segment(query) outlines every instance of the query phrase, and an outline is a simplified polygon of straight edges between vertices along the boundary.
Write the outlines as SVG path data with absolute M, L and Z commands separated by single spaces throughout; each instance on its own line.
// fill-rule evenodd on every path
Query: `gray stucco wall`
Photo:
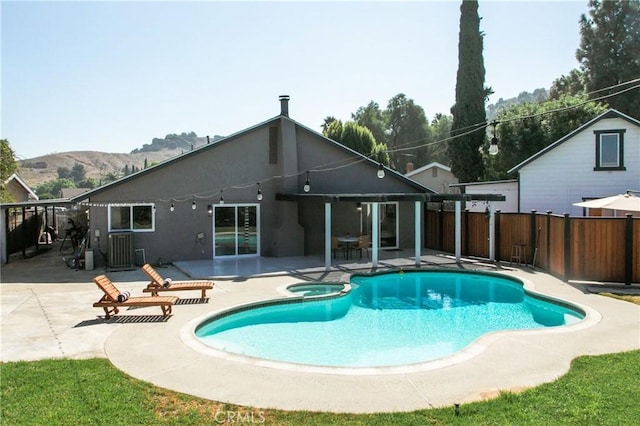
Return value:
M 240 203 L 260 204 L 261 256 L 293 256 L 324 252 L 324 203 L 317 201 L 275 201 L 275 193 L 302 193 L 307 170 L 311 170 L 311 193 L 346 193 L 350 194 L 418 192 L 414 186 L 395 176 L 389 176 L 379 180 L 376 176 L 377 166 L 366 161 L 357 161 L 357 154 L 339 147 L 318 135 L 296 126 L 292 121 L 281 117 L 222 141 L 186 154 L 133 175 L 90 196 L 90 219 L 91 235 L 99 228 L 101 236 L 99 246 L 100 251 L 107 252 L 108 237 L 107 208 L 95 205 L 105 203 L 155 203 L 155 232 L 134 232 L 134 247 L 144 249 L 147 261 L 152 263 L 182 260 L 211 259 L 213 255 L 213 218 L 207 214 L 207 205 L 220 203 L 220 189 L 224 188 L 225 205 Z M 334 219 L 338 230 L 359 229 L 359 218 L 353 214 L 355 203 L 334 205 Z M 400 216 L 404 228 L 400 231 L 400 244 L 405 247 L 413 245 L 413 203 L 401 203 Z M 269 126 L 278 128 L 277 164 L 269 164 Z M 256 201 L 257 182 L 261 183 L 263 198 L 261 202 Z M 197 210 L 192 210 L 191 205 L 195 195 Z M 199 232 L 205 235 L 204 240 L 196 238 Z M 172 213 L 169 208 L 173 202 L 175 209 Z M 335 168 L 346 163 L 349 167 Z M 316 169 L 334 169 L 326 171 L 316 171 Z

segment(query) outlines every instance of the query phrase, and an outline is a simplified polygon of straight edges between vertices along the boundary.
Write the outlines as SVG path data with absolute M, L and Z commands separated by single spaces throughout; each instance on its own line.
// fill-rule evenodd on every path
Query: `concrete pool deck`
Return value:
M 397 373 L 377 374 L 332 374 L 266 367 L 250 361 L 239 362 L 229 357 L 213 356 L 195 348 L 188 336 L 195 323 L 214 312 L 239 304 L 282 297 L 281 286 L 307 280 L 346 281 L 352 269 L 371 270 L 367 263 L 337 265 L 329 272 L 311 266 L 316 260 L 307 258 L 267 259 L 245 263 L 177 262 L 176 266 L 160 269 L 161 274 L 176 279 L 201 278 L 216 274 L 216 284 L 205 303 L 200 302 L 195 292 L 175 292 L 182 298 L 168 319 L 163 319 L 157 307 L 124 310 L 110 321 L 103 320 L 103 311 L 91 306 L 102 295 L 90 279 L 103 271 L 75 271 L 67 269 L 62 262 L 49 264 L 37 257 L 4 265 L 0 271 L 0 316 L 1 340 L 0 361 L 70 358 L 107 357 L 115 366 L 131 376 L 165 388 L 213 400 L 260 408 L 359 413 L 405 411 L 464 403 L 497 395 L 500 390 L 521 389 L 552 381 L 568 371 L 571 360 L 577 356 L 619 352 L 640 348 L 640 306 L 589 293 L 584 286 L 563 282 L 549 275 L 526 268 L 499 271 L 532 282 L 536 291 L 586 307 L 592 313 L 587 320 L 572 326 L 543 331 L 525 331 L 488 335 L 458 355 Z M 120 289 L 139 295 L 146 284 L 145 276 L 140 270 L 107 273 Z M 380 268 L 412 267 L 413 259 L 398 257 L 384 261 Z M 448 257 L 429 254 L 422 259 L 429 264 L 444 262 Z M 464 269 L 473 269 L 475 264 L 465 263 Z M 256 277 L 258 271 L 268 273 Z

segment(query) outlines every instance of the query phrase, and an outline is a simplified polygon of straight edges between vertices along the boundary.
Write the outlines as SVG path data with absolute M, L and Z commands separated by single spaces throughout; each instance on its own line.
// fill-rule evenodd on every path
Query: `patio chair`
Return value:
M 369 259 L 370 257 L 369 248 L 371 247 L 371 243 L 370 236 L 365 234 L 366 235 L 361 235 L 358 237 L 358 241 L 356 245 L 354 247 L 355 250 L 359 251 L 360 257 L 361 260 L 362 258 L 362 252 L 366 250 L 367 256 Z
M 209 281 L 171 281 L 173 280 L 163 278 L 150 264 L 143 264 L 142 269 L 152 280 L 142 292 L 150 292 L 153 296 L 157 296 L 159 292 L 166 291 L 200 290 L 201 290 L 201 299 L 206 299 L 206 291 L 213 288 L 215 282 Z
M 160 306 L 165 317 L 172 312 L 172 306 L 180 299 L 175 296 L 154 296 L 132 297 L 122 297 L 124 293 L 117 288 L 106 275 L 101 275 L 93 278 L 93 280 L 104 293 L 100 300 L 92 305 L 95 307 L 102 307 L 105 312 L 105 318 L 110 319 L 112 314 L 119 314 L 119 307 L 128 307 L 132 306 L 137 307 Z
M 343 251 L 343 257 L 346 257 L 344 251 L 345 253 L 345 247 L 338 241 L 337 236 L 333 235 L 332 234 L 331 241 L 331 248 L 334 260 L 335 259 L 337 259 L 337 254 L 339 251 Z

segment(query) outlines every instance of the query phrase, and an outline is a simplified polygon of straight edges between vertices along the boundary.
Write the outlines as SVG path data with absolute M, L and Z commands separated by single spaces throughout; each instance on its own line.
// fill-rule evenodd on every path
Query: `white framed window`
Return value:
M 624 157 L 624 137 L 624 130 L 613 130 L 609 131 L 595 131 L 596 141 L 596 158 L 594 170 L 626 170 L 623 163 Z
M 108 213 L 109 232 L 125 231 L 142 232 L 151 232 L 155 231 L 155 208 L 153 204 L 115 204 L 109 206 Z

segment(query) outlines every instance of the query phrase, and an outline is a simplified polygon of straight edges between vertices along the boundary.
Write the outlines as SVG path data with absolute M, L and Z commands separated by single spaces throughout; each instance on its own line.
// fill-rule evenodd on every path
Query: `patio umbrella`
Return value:
M 640 211 L 640 197 L 635 196 L 627 193 L 603 198 L 595 199 L 578 203 L 574 203 L 575 206 L 591 208 L 601 208 L 613 210 L 632 211 Z

